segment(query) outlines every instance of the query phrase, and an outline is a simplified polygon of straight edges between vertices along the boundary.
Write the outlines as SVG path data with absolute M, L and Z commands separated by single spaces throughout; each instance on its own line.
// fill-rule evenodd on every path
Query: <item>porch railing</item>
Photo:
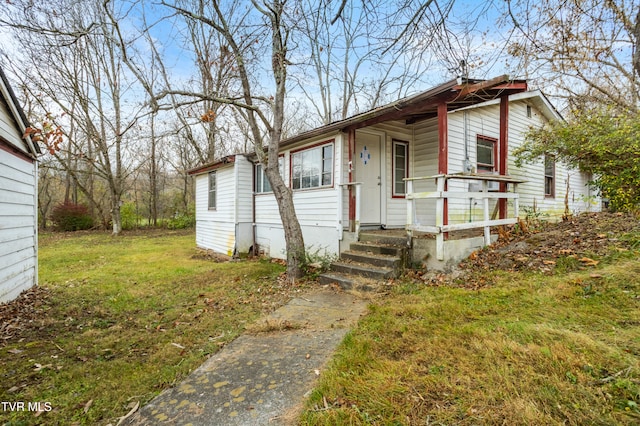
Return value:
M 518 223 L 519 209 L 517 184 L 525 182 L 509 176 L 482 174 L 441 174 L 428 177 L 415 177 L 405 179 L 406 183 L 407 218 L 406 229 L 409 240 L 413 237 L 413 232 L 421 232 L 435 234 L 436 238 L 436 256 L 438 260 L 444 260 L 444 237 L 447 232 L 483 228 L 484 232 L 484 245 L 490 245 L 490 227 Z M 483 220 L 452 224 L 445 224 L 445 200 L 451 199 L 465 200 L 472 199 L 481 200 L 483 208 Z M 418 224 L 416 219 L 417 207 L 416 201 L 423 199 L 436 199 L 435 225 Z M 489 203 L 491 199 L 513 200 L 514 214 L 512 218 L 492 219 L 489 212 Z M 458 191 L 446 191 L 448 180 L 481 181 L 482 192 Z M 420 192 L 414 192 L 413 187 L 415 181 L 436 179 L 436 191 Z M 489 191 L 489 182 L 505 183 L 504 192 L 498 191 Z M 508 192 L 511 185 L 513 192 Z

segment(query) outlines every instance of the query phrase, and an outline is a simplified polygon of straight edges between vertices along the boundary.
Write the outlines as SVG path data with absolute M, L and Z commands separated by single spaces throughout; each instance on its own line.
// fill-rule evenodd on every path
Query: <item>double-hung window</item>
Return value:
M 216 208 L 217 182 L 216 181 L 216 173 L 217 172 L 213 171 L 208 173 L 208 208 L 211 210 L 215 210 Z
M 496 171 L 497 143 L 497 139 L 487 137 L 478 135 L 477 138 L 477 169 L 478 173 L 492 173 Z
M 392 169 L 393 173 L 393 197 L 404 197 L 406 190 L 406 183 L 404 179 L 408 177 L 408 142 L 393 140 L 393 165 Z
M 328 143 L 317 146 L 292 153 L 291 157 L 292 165 L 292 186 L 293 190 L 302 189 L 329 187 L 333 185 L 333 171 L 334 143 Z
M 272 188 L 268 179 L 264 171 L 262 164 L 258 163 L 255 167 L 255 189 L 256 193 L 263 193 L 272 192 Z M 284 178 L 284 157 L 279 155 L 278 162 L 280 175 Z
M 555 158 L 550 155 L 545 155 L 544 157 L 545 193 L 545 197 L 555 197 Z

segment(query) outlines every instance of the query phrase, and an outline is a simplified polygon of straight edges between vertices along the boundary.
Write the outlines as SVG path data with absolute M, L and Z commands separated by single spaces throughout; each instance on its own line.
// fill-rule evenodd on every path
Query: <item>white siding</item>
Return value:
M 555 197 L 545 197 L 544 190 L 544 160 L 531 164 L 523 164 L 520 168 L 516 167 L 514 157 L 510 154 L 508 166 L 509 174 L 527 181 L 517 187 L 520 195 L 520 205 L 530 208 L 535 204 L 538 211 L 543 212 L 551 219 L 557 219 L 563 215 L 565 209 L 564 202 L 568 184 L 568 195 L 569 209 L 571 213 L 600 210 L 600 201 L 592 192 L 587 184 L 589 178 L 578 171 L 570 168 L 561 163 L 556 163 L 555 184 Z M 532 116 L 527 118 L 527 100 L 522 100 L 510 103 L 509 118 L 509 152 L 511 153 L 524 143 L 524 137 L 529 128 L 541 126 L 546 120 L 536 106 L 531 104 Z M 519 216 L 524 217 L 526 212 L 522 211 Z
M 197 175 L 195 181 L 196 191 L 196 243 L 198 247 L 209 249 L 231 256 L 234 254 L 235 244 L 236 212 L 236 177 L 235 168 L 233 164 L 216 170 L 217 197 L 215 210 L 208 210 L 208 173 Z
M 22 134 L 17 125 L 10 110 L 8 105 L 4 99 L 0 97 L 0 137 L 25 153 L 28 153 L 26 145 L 22 138 Z M 1 80 L 0 84 L 2 84 Z
M 437 118 L 432 118 L 417 123 L 414 130 L 415 136 L 415 142 L 410 149 L 412 161 L 410 158 L 410 177 L 427 177 L 432 176 L 438 173 L 438 152 L 439 148 L 438 139 L 438 123 Z M 416 206 L 416 221 L 420 224 L 435 224 L 435 201 L 431 200 L 419 200 L 415 202 Z M 430 179 L 428 180 L 420 180 L 413 183 L 414 192 L 436 191 L 434 180 Z
M 478 136 L 483 136 L 499 140 L 500 118 L 500 108 L 498 103 L 478 108 L 460 111 L 455 111 L 448 114 L 449 159 L 448 168 L 448 173 L 460 173 L 464 171 L 465 158 L 469 160 L 475 170 L 477 162 L 477 156 L 476 145 Z M 450 224 L 479 220 L 483 219 L 483 201 L 472 199 L 461 199 L 459 200 L 449 200 L 448 207 Z M 448 190 L 453 191 L 465 192 L 469 190 L 469 181 L 451 180 L 448 184 Z M 490 200 L 490 214 L 495 210 L 496 201 Z M 465 114 L 467 128 L 465 145 Z M 498 163 L 498 155 L 494 160 L 497 169 Z
M 302 229 L 306 247 L 309 251 L 331 254 L 338 254 L 339 228 L 339 199 L 346 191 L 341 188 L 339 183 L 348 182 L 348 176 L 343 176 L 343 170 L 346 174 L 344 158 L 340 153 L 345 153 L 342 135 L 332 135 L 317 138 L 297 146 L 293 150 L 298 150 L 303 147 L 334 139 L 334 166 L 333 187 L 301 190 L 294 191 L 293 197 L 295 210 Z M 286 248 L 283 230 L 277 203 L 272 193 L 267 194 L 256 194 L 255 201 L 256 229 L 256 241 L 262 253 L 275 258 L 286 258 Z M 285 159 L 285 166 L 284 175 L 290 177 L 291 149 L 281 151 Z M 343 208 L 348 208 L 348 204 L 343 204 Z M 343 203 L 348 201 L 343 197 Z
M 0 303 L 10 301 L 37 282 L 37 220 L 35 207 L 37 170 L 36 164 L 16 156 L 0 148 Z M 8 122 L 5 116 L 1 121 L 3 127 Z M 6 135 L 6 127 L 2 132 Z M 3 110 L 0 116 L 4 116 Z
M 236 205 L 236 216 L 235 247 L 236 253 L 248 253 L 253 245 L 253 186 L 254 174 L 253 165 L 246 157 L 238 155 L 236 158 L 235 168 L 236 178 L 236 190 L 237 194 Z

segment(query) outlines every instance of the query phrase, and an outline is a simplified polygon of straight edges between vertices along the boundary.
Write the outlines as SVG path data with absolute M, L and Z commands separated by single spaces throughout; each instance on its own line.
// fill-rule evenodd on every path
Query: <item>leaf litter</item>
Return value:
M 475 289 L 493 285 L 492 271 L 526 271 L 537 272 L 551 275 L 560 270 L 566 271 L 593 268 L 608 256 L 628 252 L 640 247 L 640 220 L 632 214 L 601 212 L 599 213 L 584 213 L 556 223 L 542 222 L 532 226 L 523 222 L 500 232 L 498 241 L 483 249 L 473 252 L 467 259 L 463 260 L 453 272 L 448 274 L 423 272 L 415 274 L 423 281 L 433 285 L 450 285 Z

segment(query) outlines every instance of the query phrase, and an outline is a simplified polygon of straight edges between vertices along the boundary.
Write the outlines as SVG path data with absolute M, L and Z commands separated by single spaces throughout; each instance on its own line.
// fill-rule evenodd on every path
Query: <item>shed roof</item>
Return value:
M 0 93 L 6 101 L 12 114 L 14 119 L 18 125 L 21 134 L 23 134 L 30 125 L 22 108 L 14 92 L 2 67 L 0 65 Z M 20 148 L 26 148 L 28 152 L 34 156 L 34 157 L 41 153 L 40 147 L 28 136 L 24 138 L 25 140 L 25 147 Z

